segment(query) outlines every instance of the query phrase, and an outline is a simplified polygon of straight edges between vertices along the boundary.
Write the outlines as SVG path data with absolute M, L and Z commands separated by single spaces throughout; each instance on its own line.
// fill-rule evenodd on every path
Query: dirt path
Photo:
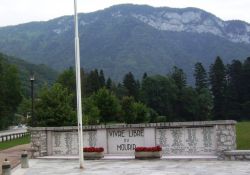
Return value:
M 30 144 L 26 144 L 17 146 L 4 150 L 0 151 L 0 166 L 1 164 L 0 173 L 1 175 L 2 171 L 2 164 L 5 158 L 6 158 L 10 161 L 11 165 L 11 168 L 13 168 L 17 166 L 20 162 L 20 158 L 23 151 L 23 150 L 27 150 L 30 149 Z

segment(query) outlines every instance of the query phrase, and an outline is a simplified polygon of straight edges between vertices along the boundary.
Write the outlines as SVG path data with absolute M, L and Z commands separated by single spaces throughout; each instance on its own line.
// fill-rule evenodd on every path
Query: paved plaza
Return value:
M 183 161 L 155 160 L 107 160 L 85 161 L 85 169 L 81 171 L 78 167 L 78 160 L 50 160 L 36 159 L 34 160 L 30 160 L 30 169 L 21 169 L 20 167 L 13 170 L 13 175 L 250 175 L 250 162 L 230 161 Z
M 24 144 L 26 145 L 21 145 L 14 147 L 4 150 L 0 151 L 0 166 L 2 166 L 2 164 L 6 157 L 10 161 L 11 165 L 11 167 L 17 167 L 20 162 L 20 158 L 23 151 L 23 150 L 27 150 L 30 149 L 30 144 Z M 2 169 L 0 169 L 0 174 L 2 174 Z

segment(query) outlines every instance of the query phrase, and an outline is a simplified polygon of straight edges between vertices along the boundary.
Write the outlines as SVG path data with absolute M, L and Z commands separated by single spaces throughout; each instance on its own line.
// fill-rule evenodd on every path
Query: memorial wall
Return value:
M 216 141 L 215 128 L 213 127 L 203 127 L 199 128 L 184 128 L 162 129 L 157 129 L 156 132 L 156 143 L 157 145 L 161 145 L 163 149 L 163 154 L 170 155 L 214 155 L 216 152 Z
M 103 147 L 106 154 L 120 154 L 133 155 L 135 147 L 142 146 L 153 146 L 160 145 L 163 149 L 163 155 L 220 155 L 222 151 L 236 149 L 236 138 L 235 127 L 236 121 L 225 121 L 190 122 L 162 123 L 136 124 L 125 125 L 127 124 L 107 125 L 85 126 L 83 128 L 83 139 L 85 147 L 93 146 L 94 147 Z M 57 155 L 78 155 L 78 138 L 77 127 L 38 127 L 36 128 L 30 128 L 32 144 L 32 147 L 36 150 L 36 156 Z

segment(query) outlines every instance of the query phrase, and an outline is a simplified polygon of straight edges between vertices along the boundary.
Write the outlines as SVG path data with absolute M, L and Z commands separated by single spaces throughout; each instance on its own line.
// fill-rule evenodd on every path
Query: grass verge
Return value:
M 244 150 L 248 149 L 249 151 L 250 147 L 250 122 L 238 122 L 236 126 L 237 142 L 237 149 Z
M 0 151 L 6 149 L 16 146 L 24 144 L 26 144 L 30 143 L 30 137 L 28 134 L 27 136 L 20 138 L 15 139 L 15 140 L 0 142 Z

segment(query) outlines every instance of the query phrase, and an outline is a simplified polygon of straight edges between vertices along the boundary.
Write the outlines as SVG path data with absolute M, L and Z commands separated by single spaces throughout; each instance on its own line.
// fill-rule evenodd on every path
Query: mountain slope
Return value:
M 115 6 L 99 11 L 92 13 L 79 15 L 79 26 L 81 54 L 81 63 L 84 68 L 88 70 L 95 68 L 103 69 L 105 73 L 115 79 L 120 79 L 125 73 L 132 71 L 138 78 L 145 72 L 153 74 L 157 73 L 164 74 L 171 70 L 172 65 L 176 65 L 182 68 L 191 76 L 194 63 L 198 61 L 203 63 L 207 66 L 213 62 L 216 56 L 221 56 L 227 64 L 233 59 L 243 59 L 250 55 L 250 25 L 241 21 L 224 21 L 213 15 L 202 10 L 193 8 L 178 9 L 170 8 L 155 8 L 148 6 L 130 5 L 129 4 Z M 45 22 L 36 22 L 13 26 L 0 28 L 0 51 L 16 56 L 19 56 L 34 63 L 43 63 L 57 69 L 61 69 L 74 65 L 74 43 L 73 16 L 66 16 Z
M 35 88 L 35 92 L 37 92 L 41 87 L 42 86 L 46 84 L 50 85 L 56 80 L 58 73 L 50 68 L 44 65 L 37 65 L 31 64 L 23 60 L 13 57 L 8 56 L 1 53 L 0 54 L 0 59 L 3 59 L 9 64 L 15 65 L 18 69 L 18 71 L 21 82 L 24 95 L 29 96 L 30 88 L 30 77 L 31 73 L 33 73 L 35 77 L 35 83 L 34 81 Z

